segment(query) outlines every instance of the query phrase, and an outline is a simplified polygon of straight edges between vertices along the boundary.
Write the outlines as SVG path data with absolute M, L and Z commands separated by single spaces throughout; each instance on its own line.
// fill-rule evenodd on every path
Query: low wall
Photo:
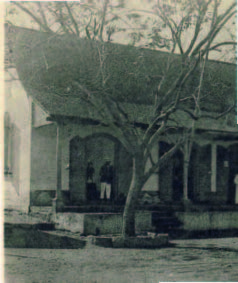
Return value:
M 62 229 L 69 230 L 76 233 L 81 233 L 87 235 L 95 235 L 100 234 L 104 235 L 111 234 L 120 234 L 122 230 L 122 213 L 57 213 L 54 217 L 53 221 L 55 222 L 55 227 L 58 229 Z M 151 212 L 143 211 L 137 211 L 136 214 L 135 224 L 136 228 L 136 232 L 149 231 L 152 229 Z
M 56 213 L 53 220 L 57 229 L 62 229 L 69 230 L 73 232 L 80 233 L 87 235 L 97 235 L 120 234 L 122 230 L 122 213 Z M 222 212 L 214 211 L 208 212 L 177 212 L 175 215 L 182 224 L 179 228 L 184 231 L 198 231 L 221 230 L 225 230 L 238 229 L 238 211 L 224 211 Z M 153 231 L 151 212 L 147 211 L 137 211 L 135 223 L 137 233 Z
M 84 219 L 85 215 L 84 214 L 76 213 L 58 213 L 52 216 L 52 220 L 55 224 L 55 228 L 57 229 L 68 230 L 77 233 L 84 233 Z
M 52 201 L 54 197 L 55 199 L 56 191 L 54 190 L 34 190 L 36 191 L 31 191 L 30 196 L 30 205 L 33 206 L 52 206 Z M 65 205 L 70 204 L 69 197 L 70 192 L 66 190 L 62 190 L 61 192 L 63 200 Z
M 177 211 L 176 216 L 183 224 L 180 228 L 190 231 L 206 230 L 231 229 L 238 229 L 238 211 L 225 211 L 221 212 L 217 211 L 212 211 L 210 212 L 178 212 Z
M 103 234 L 103 235 L 108 234 L 119 234 L 122 230 L 122 216 L 121 214 L 107 213 L 100 213 L 98 214 L 85 214 L 84 229 L 84 234 L 88 235 Z

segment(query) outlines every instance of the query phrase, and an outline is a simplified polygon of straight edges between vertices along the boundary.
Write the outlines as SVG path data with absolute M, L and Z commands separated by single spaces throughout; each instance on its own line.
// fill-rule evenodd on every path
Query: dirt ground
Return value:
M 152 250 L 115 249 L 98 247 L 89 245 L 84 248 L 71 250 L 67 249 L 5 249 L 5 283 L 25 283 L 52 282 L 63 283 L 67 282 L 108 283 L 131 282 L 135 283 L 146 282 L 150 283 L 165 282 L 176 282 L 180 281 L 191 282 L 215 281 L 216 282 L 238 282 L 238 238 L 224 238 L 220 239 L 184 240 L 173 241 L 174 247 Z

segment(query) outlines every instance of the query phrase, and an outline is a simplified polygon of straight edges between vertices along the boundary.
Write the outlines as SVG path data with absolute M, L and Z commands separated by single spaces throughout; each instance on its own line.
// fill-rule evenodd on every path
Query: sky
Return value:
M 30 28 L 38 29 L 38 25 L 33 25 L 29 18 L 24 12 L 21 12 L 17 15 L 13 15 L 7 16 L 7 19 L 11 21 L 14 25 L 19 26 Z M 156 0 L 152 1 L 144 0 L 131 0 L 126 2 L 126 10 L 146 10 L 151 11 L 152 6 L 155 4 Z M 231 39 L 230 33 L 236 35 L 237 31 L 235 25 L 230 24 L 236 20 L 231 20 L 227 26 L 221 31 L 213 43 L 218 43 L 222 41 L 230 41 Z M 227 52 L 211 52 L 209 58 L 211 59 L 230 62 L 234 54 Z M 128 37 L 123 33 L 118 33 L 113 36 L 113 41 L 118 43 L 125 44 L 128 42 Z M 192 37 L 193 33 L 192 28 L 186 32 L 186 36 L 182 37 L 182 44 L 187 47 Z M 226 9 L 234 0 L 222 0 L 222 3 L 220 7 L 220 12 Z M 201 32 L 201 36 L 206 34 L 207 30 L 205 29 Z M 121 21 L 120 23 L 120 27 L 127 27 Z M 9 3 L 5 2 L 5 7 L 8 7 Z M 102 1 L 98 1 L 100 6 L 102 5 Z M 150 14 L 146 14 L 146 18 Z M 143 44 L 143 40 L 142 42 L 139 44 Z M 86 2 L 88 1 L 83 1 Z

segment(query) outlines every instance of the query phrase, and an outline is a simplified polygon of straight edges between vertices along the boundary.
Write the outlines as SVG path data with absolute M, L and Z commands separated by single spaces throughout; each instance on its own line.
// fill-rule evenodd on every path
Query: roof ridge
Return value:
M 40 33 L 50 34 L 49 32 L 43 31 L 38 30 L 30 28 L 22 27 L 14 25 L 10 25 L 9 23 L 5 23 L 5 28 L 13 28 L 21 30 L 25 30 L 33 32 Z M 169 55 L 171 53 L 164 51 L 160 50 L 156 50 L 148 48 L 136 46 L 130 46 L 136 49 L 144 50 L 149 51 L 155 53 L 161 53 Z M 220 64 L 234 65 L 235 66 L 238 64 L 236 63 L 235 63 L 223 61 L 213 59 L 209 59 L 208 62 L 214 62 Z M 127 46 L 129 45 L 115 42 L 105 42 L 105 43 L 114 45 L 123 46 Z M 77 37 L 73 34 L 58 34 L 54 33 L 60 37 L 63 36 L 68 36 Z M 182 55 L 175 53 L 172 54 L 177 57 L 177 56 L 179 57 Z M 90 39 L 84 38 L 79 38 L 84 40 L 88 40 Z M 96 40 L 95 42 L 97 42 Z

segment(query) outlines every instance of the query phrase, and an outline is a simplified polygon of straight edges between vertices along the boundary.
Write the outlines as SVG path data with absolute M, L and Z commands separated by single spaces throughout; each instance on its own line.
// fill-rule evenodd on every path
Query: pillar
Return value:
M 211 192 L 216 192 L 217 190 L 216 185 L 217 169 L 217 146 L 216 144 L 212 144 L 211 147 Z
M 235 204 L 238 204 L 238 174 L 236 175 L 235 176 L 234 182 L 236 187 L 235 192 Z
M 56 196 L 53 202 L 53 207 L 54 205 L 55 212 L 63 211 L 64 205 L 62 194 L 62 149 L 63 129 L 63 124 L 61 123 L 57 123 L 57 128 L 56 147 Z

